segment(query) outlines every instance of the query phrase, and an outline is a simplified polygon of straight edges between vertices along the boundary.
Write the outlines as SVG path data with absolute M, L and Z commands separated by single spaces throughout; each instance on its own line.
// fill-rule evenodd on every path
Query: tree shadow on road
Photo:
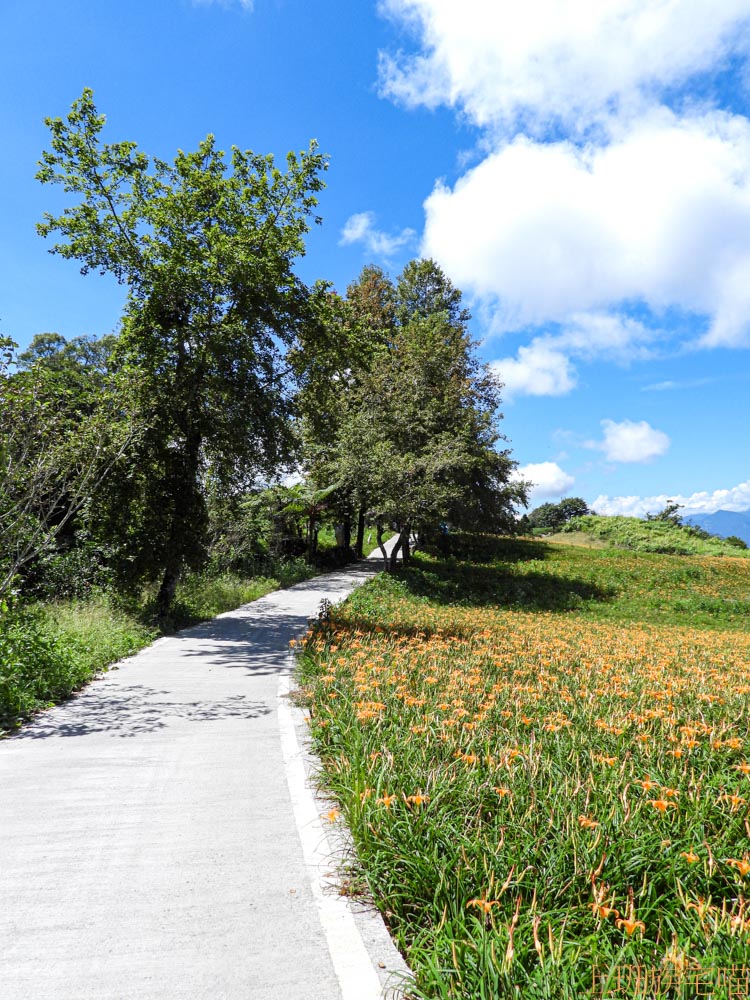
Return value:
M 105 689 L 96 686 L 73 698 L 58 708 L 42 714 L 24 729 L 14 736 L 12 740 L 43 739 L 49 737 L 77 737 L 104 732 L 113 737 L 130 738 L 167 729 L 176 723 L 187 722 L 196 723 L 229 719 L 254 719 L 269 714 L 271 708 L 262 702 L 252 700 L 243 695 L 237 695 L 214 701 L 179 702 L 168 693 L 141 684 Z

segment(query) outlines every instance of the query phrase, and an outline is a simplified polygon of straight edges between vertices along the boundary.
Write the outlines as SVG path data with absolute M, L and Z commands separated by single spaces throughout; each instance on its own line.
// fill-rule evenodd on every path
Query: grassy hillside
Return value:
M 699 532 L 687 525 L 679 525 L 664 521 L 645 521 L 633 517 L 589 515 L 572 519 L 564 528 L 564 532 L 583 532 L 596 539 L 603 540 L 614 546 L 635 551 L 684 555 L 749 556 L 750 551 L 738 549 L 720 538 L 701 538 Z
M 617 980 L 635 962 L 661 977 L 683 975 L 683 992 L 658 993 L 653 981 L 643 996 L 696 996 L 698 974 L 715 981 L 722 967 L 750 963 L 750 742 L 748 738 L 750 679 L 750 560 L 684 557 L 484 539 L 463 541 L 450 561 L 421 555 L 411 569 L 369 583 L 307 637 L 300 672 L 311 711 L 311 730 L 330 788 L 353 836 L 359 859 L 346 884 L 371 891 L 416 974 L 415 998 L 574 998 L 607 995 L 630 998 L 642 995 Z

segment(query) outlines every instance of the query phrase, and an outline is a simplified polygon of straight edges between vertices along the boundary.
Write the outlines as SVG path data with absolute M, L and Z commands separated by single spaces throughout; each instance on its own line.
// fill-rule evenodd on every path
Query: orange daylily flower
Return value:
M 640 920 L 621 918 L 616 921 L 616 926 L 624 930 L 628 936 L 631 936 L 638 929 L 642 935 L 645 930 L 645 924 Z
M 673 802 L 663 799 L 656 799 L 654 800 L 648 800 L 653 807 L 663 813 L 669 808 L 677 809 L 677 805 Z
M 384 805 L 386 809 L 390 809 L 393 803 L 397 798 L 395 794 L 390 795 L 385 795 L 377 799 L 375 803 Z
M 474 907 L 482 910 L 486 914 L 490 913 L 492 907 L 499 905 L 499 900 L 489 900 L 476 898 L 471 900 L 466 904 L 467 908 Z

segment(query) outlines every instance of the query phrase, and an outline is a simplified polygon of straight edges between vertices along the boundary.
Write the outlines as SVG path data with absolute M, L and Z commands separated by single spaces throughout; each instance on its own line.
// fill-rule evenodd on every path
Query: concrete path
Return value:
M 0 1000 L 281 1000 L 356 1000 L 373 996 L 373 970 L 404 969 L 379 920 L 366 926 L 372 963 L 342 973 L 336 935 L 322 910 L 320 889 L 309 866 L 310 841 L 321 840 L 315 804 L 306 804 L 290 770 L 301 757 L 293 732 L 279 735 L 279 704 L 288 721 L 287 703 L 278 699 L 290 672 L 289 640 L 304 630 L 323 599 L 338 602 L 378 568 L 376 562 L 322 577 L 277 593 L 155 644 L 122 663 L 69 702 L 44 714 L 14 737 L 0 743 Z M 360 969 L 363 994 L 351 993 Z M 294 818 L 308 815 L 300 834 Z

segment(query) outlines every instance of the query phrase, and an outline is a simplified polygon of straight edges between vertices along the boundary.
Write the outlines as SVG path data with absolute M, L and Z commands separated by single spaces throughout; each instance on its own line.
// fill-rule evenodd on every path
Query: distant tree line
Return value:
M 528 514 L 521 517 L 519 523 L 519 530 L 523 532 L 535 529 L 545 529 L 551 531 L 557 531 L 574 517 L 585 516 L 591 512 L 585 500 L 579 497 L 565 497 L 558 503 L 547 502 L 535 508 Z

